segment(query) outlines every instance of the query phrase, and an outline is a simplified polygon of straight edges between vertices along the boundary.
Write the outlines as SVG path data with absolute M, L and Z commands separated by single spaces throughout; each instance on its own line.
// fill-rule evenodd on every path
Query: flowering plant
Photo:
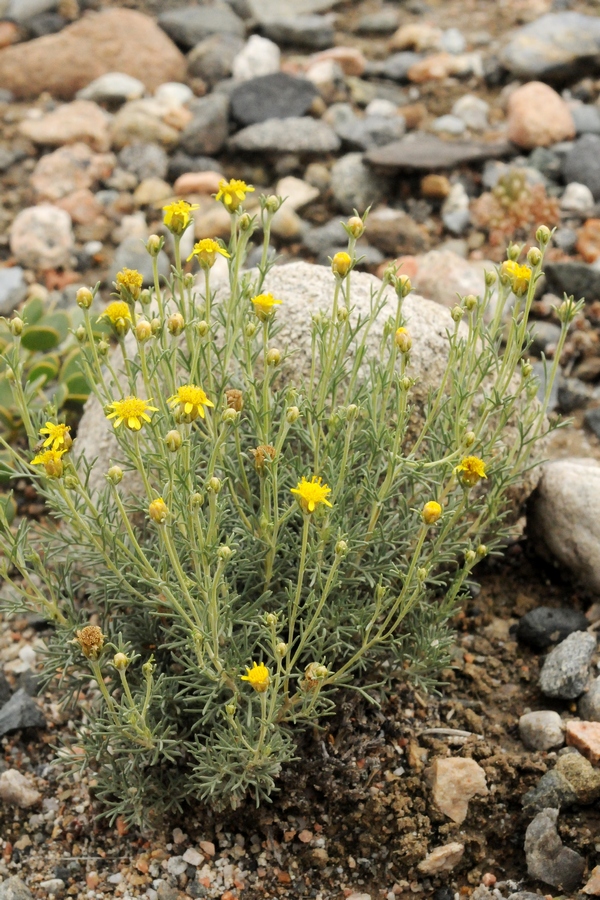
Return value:
M 390 268 L 363 319 L 354 315 L 351 278 L 365 221 L 354 215 L 347 224 L 348 249 L 333 258 L 331 314 L 313 317 L 311 375 L 289 384 L 276 338 L 285 304 L 266 290 L 270 225 L 281 199 L 261 198 L 258 216 L 248 215 L 242 205 L 249 186 L 239 181 L 222 184 L 219 196 L 232 217 L 229 247 L 207 239 L 196 244 L 187 268 L 200 266 L 199 279 L 182 267 L 180 239 L 192 222 L 193 207 L 181 200 L 165 209 L 165 225 L 173 235 L 175 264 L 167 285 L 158 278 L 157 257 L 165 241 L 154 235 L 146 245 L 154 264 L 154 289 L 142 290 L 141 278 L 129 270 L 116 279 L 117 298 L 102 312 L 96 290 L 80 289 L 77 300 L 85 315 L 84 371 L 120 448 L 99 492 L 91 487 L 94 460 L 82 455 L 52 408 L 30 416 L 23 390 L 23 372 L 18 347 L 6 360 L 27 430 L 29 451 L 10 447 L 18 474 L 33 479 L 53 516 L 31 534 L 25 521 L 13 527 L 1 517 L 2 575 L 14 582 L 19 608 L 41 610 L 56 626 L 45 669 L 76 696 L 90 701 L 75 743 L 62 756 L 95 770 L 95 790 L 109 813 L 145 825 L 191 799 L 238 805 L 250 791 L 258 802 L 274 789 L 281 767 L 295 755 L 294 731 L 332 712 L 339 688 L 356 690 L 375 703 L 369 688 L 399 675 L 429 685 L 448 659 L 449 622 L 474 565 L 503 542 L 509 491 L 533 463 L 532 448 L 548 427 L 545 416 L 552 379 L 569 324 L 579 307 L 570 299 L 559 308 L 564 326 L 543 402 L 524 356 L 529 344 L 527 321 L 550 232 L 542 227 L 526 265 L 515 266 L 519 248 L 510 248 L 508 265 L 488 274 L 482 297 L 467 296 L 450 312 L 446 372 L 421 411 L 412 408 L 411 335 L 402 310 L 411 282 Z M 364 373 L 368 331 L 378 316 L 388 316 L 379 351 Z M 256 271 L 242 271 L 249 242 L 259 223 L 264 235 L 262 260 Z M 210 277 L 217 258 L 229 267 L 228 289 L 218 301 Z M 91 327 L 99 314 L 110 323 L 118 348 L 113 354 Z M 502 353 L 504 306 L 514 287 L 517 295 Z M 500 440 L 509 424 L 515 430 L 508 447 Z

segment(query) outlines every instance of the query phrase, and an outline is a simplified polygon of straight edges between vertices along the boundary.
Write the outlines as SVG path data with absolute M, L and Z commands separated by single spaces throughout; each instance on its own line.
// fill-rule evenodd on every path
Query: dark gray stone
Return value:
M 245 34 L 245 24 L 233 11 L 229 6 L 203 6 L 189 6 L 164 12 L 158 18 L 158 23 L 169 36 L 178 44 L 186 49 L 190 49 L 212 34 L 225 33 L 233 34 L 243 38 Z
M 553 236 L 553 244 L 566 253 L 570 253 L 574 251 L 578 238 L 577 232 L 572 228 L 564 226 L 556 229 Z
M 563 699 L 576 699 L 582 694 L 588 682 L 591 660 L 596 647 L 596 636 L 583 631 L 576 631 L 571 634 L 550 652 L 546 658 L 540 672 L 539 685 L 542 692 L 545 696 Z
M 318 95 L 318 90 L 312 82 L 303 78 L 297 78 L 282 72 L 278 72 L 244 81 L 231 93 L 231 114 L 236 121 L 246 126 L 272 119 L 286 119 L 290 117 L 303 116 L 310 110 L 312 104 Z
M 580 73 L 588 76 L 600 66 L 600 18 L 572 12 L 558 12 L 541 16 L 517 31 L 502 52 L 501 61 L 515 76 L 545 80 L 573 78 Z
M 143 241 L 134 237 L 129 237 L 124 239 L 116 249 L 111 269 L 107 279 L 110 285 L 115 279 L 117 273 L 125 267 L 135 269 L 143 275 L 143 285 L 148 286 L 153 284 L 152 259 L 146 249 Z M 170 262 L 164 250 L 158 255 L 158 266 L 159 274 L 169 277 L 170 272 Z
M 279 153 L 296 153 L 315 155 L 337 151 L 340 146 L 340 140 L 331 127 L 324 122 L 307 116 L 302 117 L 274 118 L 245 127 L 229 141 L 230 148 L 235 151 Z
M 571 107 L 571 112 L 577 133 L 580 134 L 589 133 L 600 134 L 600 112 L 597 107 L 586 104 L 576 105 Z
M 11 876 L 0 883 L 0 900 L 33 900 L 32 894 L 24 882 L 17 876 Z
M 491 142 L 445 141 L 433 135 L 419 132 L 387 145 L 367 152 L 366 161 L 375 167 L 398 171 L 425 171 L 451 168 L 469 162 L 482 162 L 487 159 L 510 155 L 515 152 L 513 146 L 503 141 Z
M 559 375 L 558 382 L 557 395 L 558 407 L 561 411 L 568 414 L 577 409 L 584 408 L 593 396 L 593 390 L 590 386 L 585 384 L 577 378 L 573 377 L 567 378 Z
M 548 179 L 555 181 L 560 178 L 563 159 L 560 155 L 551 149 L 542 147 L 538 147 L 533 150 L 528 159 L 528 165 L 542 173 Z
M 361 118 L 353 113 L 339 122 L 334 126 L 337 134 L 349 148 L 363 151 L 388 144 L 401 138 L 405 131 L 405 119 L 401 116 L 389 116 L 368 115 Z
M 2 672 L 0 672 L 0 707 L 4 705 L 10 698 L 12 694 L 11 688 L 6 678 Z
M 200 77 L 211 86 L 231 75 L 234 60 L 245 44 L 243 39 L 237 35 L 228 33 L 210 35 L 194 47 L 187 56 L 188 74 L 192 77 Z
M 541 320 L 537 320 L 532 322 L 530 330 L 533 337 L 533 342 L 531 348 L 533 352 L 539 354 L 546 353 L 548 346 L 556 346 L 561 332 L 560 327 L 552 322 Z
M 0 737 L 16 730 L 24 728 L 45 727 L 46 721 L 42 711 L 23 689 L 19 689 L 0 709 Z
M 600 439 L 600 408 L 597 407 L 586 411 L 584 418 L 585 423 L 593 432 Z
M 165 150 L 157 144 L 151 143 L 135 142 L 124 147 L 117 156 L 121 168 L 135 175 L 139 181 L 153 177 L 164 179 L 166 177 L 169 160 Z
M 538 813 L 527 829 L 525 839 L 525 849 L 528 873 L 532 877 L 561 890 L 574 891 L 580 886 L 586 863 L 583 857 L 571 849 L 564 846 L 556 828 L 559 810 L 555 808 L 548 808 Z
M 537 649 L 544 649 L 552 644 L 563 640 L 573 632 L 585 630 L 589 624 L 583 612 L 567 608 L 553 608 L 542 606 L 534 609 L 522 616 L 517 627 L 516 634 L 519 641 Z
M 569 808 L 577 802 L 577 795 L 563 774 L 555 769 L 553 769 L 543 774 L 536 786 L 529 790 L 522 798 L 523 807 L 526 813 L 530 815 L 536 814 L 549 807 L 563 809 Z
M 391 188 L 391 179 L 375 172 L 363 162 L 362 153 L 352 153 L 343 156 L 334 163 L 331 172 L 331 187 L 336 203 L 340 210 L 350 216 L 355 208 L 361 215 L 368 207 L 378 204 Z
M 36 38 L 59 32 L 69 24 L 67 19 L 57 13 L 50 12 L 43 13 L 33 17 L 26 22 L 27 30 L 31 38 Z
M 563 175 L 566 183 L 577 182 L 585 185 L 591 190 L 595 200 L 600 200 L 600 135 L 594 134 L 583 134 L 573 145 L 571 150 L 567 153 L 563 162 Z
M 174 182 L 181 175 L 190 172 L 194 172 L 211 171 L 222 172 L 221 164 L 215 158 L 204 156 L 191 156 L 181 151 L 177 151 L 169 160 L 167 176 L 169 181 Z
M 600 677 L 597 677 L 591 684 L 588 689 L 583 695 L 579 701 L 578 708 L 578 712 L 581 718 L 588 721 L 600 722 Z
M 330 48 L 334 43 L 334 29 L 332 19 L 328 16 L 308 15 L 306 16 L 285 16 L 265 22 L 262 27 L 263 33 L 269 38 L 279 45 L 289 45 L 303 47 L 315 50 Z
M 562 298 L 563 294 L 574 295 L 576 300 L 583 297 L 589 302 L 600 299 L 600 270 L 582 262 L 547 262 L 544 267 L 548 291 Z
M 408 81 L 408 72 L 412 66 L 423 59 L 423 55 L 412 51 L 400 51 L 387 58 L 379 68 L 379 74 L 383 77 L 400 82 Z
M 228 134 L 229 99 L 222 93 L 213 93 L 190 104 L 193 115 L 193 119 L 182 132 L 179 143 L 180 147 L 190 155 L 209 155 L 217 153 L 221 150 L 227 140 Z

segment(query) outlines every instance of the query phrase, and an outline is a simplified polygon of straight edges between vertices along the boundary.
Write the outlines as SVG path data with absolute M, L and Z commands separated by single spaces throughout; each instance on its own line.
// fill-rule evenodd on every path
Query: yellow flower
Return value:
M 108 304 L 102 314 L 98 318 L 97 322 L 107 318 L 117 335 L 122 336 L 128 332 L 132 322 L 130 307 L 126 302 L 122 301 L 114 301 Z
M 251 300 L 256 314 L 259 319 L 264 322 L 275 313 L 274 307 L 282 304 L 282 301 L 275 299 L 271 293 L 264 293 L 256 296 Z
M 246 193 L 255 191 L 255 188 L 242 180 L 232 179 L 227 183 L 223 178 L 219 183 L 219 190 L 215 197 L 217 201 L 221 201 L 227 210 L 231 212 L 236 211 L 245 199 Z
M 43 465 L 45 469 L 46 475 L 50 478 L 60 478 L 63 473 L 63 467 L 62 456 L 68 451 L 65 449 L 61 450 L 53 449 L 48 449 L 40 453 L 31 460 L 31 465 Z
M 174 408 L 179 405 L 179 414 L 186 419 L 187 422 L 192 422 L 199 416 L 204 419 L 205 415 L 204 407 L 214 407 L 214 405 L 207 397 L 203 389 L 192 383 L 179 387 L 176 394 L 170 397 L 167 402 Z
M 116 283 L 118 290 L 123 289 L 130 294 L 133 299 L 137 300 L 140 295 L 143 283 L 143 275 L 134 269 L 122 268 L 124 269 L 116 274 Z
M 295 494 L 302 509 L 306 513 L 313 513 L 318 505 L 322 503 L 327 506 L 332 507 L 332 505 L 327 498 L 331 492 L 331 488 L 327 485 L 322 483 L 322 478 L 314 476 L 310 482 L 304 476 L 295 489 L 291 489 L 291 493 Z
M 70 433 L 70 426 L 63 424 L 57 424 L 47 421 L 44 426 L 39 432 L 40 436 L 47 436 L 42 447 L 52 447 L 53 451 L 63 449 L 68 452 L 73 442 Z
M 164 223 L 171 232 L 175 235 L 181 235 L 187 228 L 191 221 L 191 212 L 199 208 L 199 204 L 190 204 L 188 201 L 181 200 L 170 203 L 162 209 L 165 212 Z
M 133 431 L 139 431 L 143 422 L 150 422 L 151 420 L 147 413 L 149 411 L 158 411 L 158 408 L 149 405 L 147 401 L 134 396 L 130 396 L 122 400 L 114 401 L 108 406 L 113 408 L 111 413 L 106 415 L 107 419 L 115 418 L 114 427 L 116 428 L 123 422 L 125 422 L 126 427 Z
M 463 484 L 469 487 L 476 485 L 482 479 L 488 479 L 485 470 L 486 467 L 484 461 L 475 456 L 469 456 L 464 458 L 459 465 L 455 468 L 455 472 L 459 475 Z
M 216 260 L 216 254 L 218 253 L 227 258 L 230 258 L 230 254 L 216 241 L 212 239 L 207 238 L 201 240 L 194 245 L 192 252 L 187 259 L 188 263 L 195 256 L 198 260 L 199 264 L 205 269 L 212 268 Z
M 532 271 L 528 266 L 519 264 L 511 260 L 507 260 L 502 264 L 501 273 L 509 278 L 512 290 L 517 296 L 522 296 L 527 292 L 530 283 Z
M 395 331 L 395 341 L 396 345 L 401 352 L 405 354 L 409 352 L 412 346 L 412 339 L 407 329 L 402 326 Z
M 430 525 L 434 524 L 438 521 L 442 514 L 442 507 L 437 501 L 429 501 L 424 506 L 422 512 L 422 517 L 425 524 Z
M 241 676 L 241 680 L 248 681 L 255 691 L 262 693 L 266 692 L 270 681 L 270 676 L 269 669 L 262 663 L 258 664 L 254 661 L 252 668 L 246 666 L 247 672 L 246 676 Z
M 352 265 L 352 259 L 348 253 L 344 251 L 335 254 L 332 259 L 332 270 L 334 274 L 342 278 L 346 276 L 350 270 Z
M 92 660 L 97 660 L 103 647 L 105 638 L 100 627 L 93 625 L 89 625 L 76 632 L 76 637 L 73 643 L 78 643 L 85 657 Z
M 157 524 L 164 524 L 169 514 L 169 510 L 161 496 L 150 503 L 148 509 L 149 517 Z

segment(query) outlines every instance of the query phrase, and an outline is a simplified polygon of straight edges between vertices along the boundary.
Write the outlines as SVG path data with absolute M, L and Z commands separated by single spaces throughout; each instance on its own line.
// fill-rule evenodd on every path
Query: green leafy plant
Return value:
M 97 687 L 92 714 L 81 723 L 76 746 L 64 749 L 63 758 L 95 770 L 96 792 L 108 813 L 145 826 L 189 801 L 239 805 L 250 793 L 259 803 L 276 788 L 280 768 L 296 754 L 295 732 L 332 713 L 339 688 L 357 691 L 374 703 L 372 688 L 401 676 L 429 687 L 448 660 L 449 623 L 476 562 L 502 545 L 511 490 L 535 462 L 532 448 L 549 427 L 529 363 L 527 322 L 550 231 L 542 227 L 524 265 L 515 246 L 497 272 L 488 272 L 482 297 L 467 296 L 450 312 L 446 371 L 421 410 L 413 409 L 412 338 L 402 312 L 410 281 L 389 269 L 367 315 L 359 316 L 352 303 L 352 273 L 365 221 L 354 215 L 347 224 L 348 250 L 332 258 L 330 314 L 305 318 L 313 340 L 310 375 L 290 383 L 283 362 L 294 349 L 277 347 L 278 318 L 286 313 L 279 299 L 266 290 L 270 225 L 281 198 L 262 197 L 263 260 L 255 272 L 242 270 L 248 243 L 259 222 L 242 210 L 247 184 L 223 181 L 218 197 L 232 214 L 229 246 L 208 239 L 196 243 L 192 256 L 202 270 L 199 282 L 181 267 L 180 237 L 191 224 L 193 209 L 182 200 L 166 208 L 165 223 L 174 235 L 176 261 L 168 284 L 159 280 L 156 262 L 163 240 L 153 235 L 147 245 L 156 271 L 153 291 L 142 291 L 140 274 L 126 269 L 117 276 L 118 300 L 96 311 L 95 292 L 82 287 L 78 295 L 88 341 L 82 341 L 87 378 L 119 442 L 102 491 L 89 486 L 94 461 L 70 449 L 69 426 L 28 408 L 20 334 L 5 361 L 32 450 L 22 454 L 4 442 L 19 473 L 34 479 L 54 518 L 31 535 L 25 521 L 11 528 L 0 512 L 3 576 L 13 580 L 21 608 L 42 610 L 57 626 L 48 650 L 47 677 L 59 674 L 66 698 L 86 689 L 91 673 Z M 210 272 L 218 255 L 228 259 L 230 290 L 216 303 Z M 570 298 L 559 308 L 563 329 L 548 383 L 548 393 L 570 322 L 580 306 Z M 93 334 L 97 313 L 110 324 L 120 347 L 116 357 Z M 368 335 L 377 317 L 387 318 L 376 355 L 368 357 Z M 511 290 L 517 294 L 503 350 L 503 308 Z M 495 313 L 487 315 L 495 291 Z

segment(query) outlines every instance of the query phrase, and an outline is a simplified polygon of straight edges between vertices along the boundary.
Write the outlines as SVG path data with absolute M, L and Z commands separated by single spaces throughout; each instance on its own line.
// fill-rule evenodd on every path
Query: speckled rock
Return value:
M 588 73 L 590 65 L 597 64 L 600 53 L 600 20 L 597 16 L 583 15 L 577 12 L 565 11 L 540 16 L 521 28 L 510 38 L 501 55 L 502 64 L 518 77 L 530 78 L 559 79 Z
M 331 169 L 331 188 L 336 202 L 340 210 L 347 214 L 351 214 L 356 208 L 361 215 L 368 207 L 376 204 L 383 199 L 391 188 L 391 179 L 384 175 L 379 174 L 364 164 L 362 153 L 351 153 L 338 158 Z
M 21 879 L 17 876 L 11 876 L 0 883 L 0 900 L 33 900 L 33 896 L 29 889 Z
M 15 217 L 10 230 L 10 243 L 11 251 L 19 262 L 28 268 L 37 269 L 51 269 L 68 265 L 74 250 L 74 240 L 70 215 L 63 210 L 49 204 L 43 204 L 24 209 Z
M 564 725 L 559 714 L 550 710 L 540 710 L 523 714 L 519 720 L 519 733 L 522 741 L 529 749 L 546 750 L 563 746 L 565 739 Z
M 29 808 L 40 802 L 42 795 L 33 786 L 30 779 L 15 769 L 9 769 L 0 774 L 0 801 L 9 805 L 13 805 L 25 809 Z M 3 896 L 2 888 L 4 884 L 0 885 L 0 898 L 4 897 Z M 9 900 L 10 894 L 8 891 L 6 895 L 6 900 Z
M 591 684 L 588 689 L 579 700 L 578 709 L 579 715 L 585 720 L 600 722 L 600 677 L 597 677 Z
M 563 699 L 575 699 L 582 694 L 588 681 L 591 659 L 596 647 L 596 640 L 595 636 L 586 632 L 577 631 L 571 634 L 548 654 L 541 669 L 539 681 L 541 691 L 545 696 Z
M 340 146 L 340 140 L 327 123 L 306 116 L 281 119 L 274 118 L 248 126 L 236 134 L 229 142 L 231 149 L 252 152 L 300 153 L 313 155 L 337 151 Z
M 19 130 L 23 135 L 39 145 L 56 146 L 80 142 L 87 144 L 93 149 L 100 152 L 108 150 L 110 146 L 109 129 L 109 120 L 106 114 L 97 104 L 87 100 L 77 100 L 64 105 L 38 119 L 25 119 L 20 123 Z
M 573 850 L 564 846 L 558 834 L 556 826 L 559 811 L 555 809 L 545 809 L 537 815 L 527 828 L 525 839 L 525 849 L 528 873 L 533 878 L 539 879 L 546 884 L 568 891 L 573 891 L 580 886 L 585 866 L 585 859 Z

